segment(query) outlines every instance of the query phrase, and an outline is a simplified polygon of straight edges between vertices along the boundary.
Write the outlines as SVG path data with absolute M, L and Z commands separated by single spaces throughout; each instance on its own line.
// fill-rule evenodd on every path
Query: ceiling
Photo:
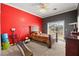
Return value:
M 79 4 L 76 3 L 43 3 L 46 4 L 47 10 L 44 12 L 40 12 L 40 7 L 39 9 L 40 3 L 5 3 L 8 5 L 12 6 L 21 10 L 23 10 L 30 13 L 43 18 L 55 15 L 59 14 L 70 11 L 77 9 L 77 5 Z M 56 9 L 56 10 L 53 9 L 57 8 Z

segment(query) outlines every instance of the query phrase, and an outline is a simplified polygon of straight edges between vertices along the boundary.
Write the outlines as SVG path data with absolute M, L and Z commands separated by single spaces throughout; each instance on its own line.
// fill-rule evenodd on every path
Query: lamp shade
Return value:
M 17 30 L 15 28 L 11 28 L 11 31 L 15 32 L 13 31 Z

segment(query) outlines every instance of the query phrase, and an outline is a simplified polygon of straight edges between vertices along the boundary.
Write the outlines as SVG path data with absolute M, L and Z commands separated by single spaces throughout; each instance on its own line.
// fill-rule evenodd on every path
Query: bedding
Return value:
M 48 48 L 51 48 L 51 36 L 44 33 L 34 32 L 32 32 L 30 37 L 33 41 L 34 40 L 45 43 L 46 45 L 47 43 Z

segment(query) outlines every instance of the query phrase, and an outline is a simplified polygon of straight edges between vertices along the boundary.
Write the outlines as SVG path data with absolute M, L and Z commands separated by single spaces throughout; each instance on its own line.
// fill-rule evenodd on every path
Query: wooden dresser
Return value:
M 66 56 L 79 56 L 79 39 L 70 37 L 66 37 Z M 74 34 L 76 34 L 75 32 Z M 77 34 L 78 36 L 78 33 Z

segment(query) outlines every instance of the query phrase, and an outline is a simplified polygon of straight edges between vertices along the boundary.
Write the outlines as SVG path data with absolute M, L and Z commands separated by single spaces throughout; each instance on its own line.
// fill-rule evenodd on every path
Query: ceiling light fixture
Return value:
M 47 10 L 47 4 L 41 3 L 40 4 L 40 12 L 45 13 Z

